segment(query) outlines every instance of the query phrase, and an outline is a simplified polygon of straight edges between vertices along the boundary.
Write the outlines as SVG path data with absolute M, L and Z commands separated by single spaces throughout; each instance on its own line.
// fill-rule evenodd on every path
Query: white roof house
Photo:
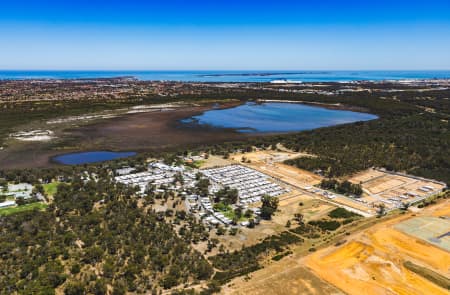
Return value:
M 0 208 L 4 208 L 14 206 L 16 205 L 15 201 L 6 201 L 1 203 L 0 204 Z

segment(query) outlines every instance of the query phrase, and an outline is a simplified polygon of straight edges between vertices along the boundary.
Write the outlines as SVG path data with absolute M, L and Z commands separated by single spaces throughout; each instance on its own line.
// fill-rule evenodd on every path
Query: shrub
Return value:
M 338 221 L 332 220 L 333 221 L 327 220 L 320 220 L 316 221 L 311 221 L 307 223 L 311 225 L 317 226 L 323 230 L 333 231 L 339 228 L 341 225 Z
M 328 214 L 329 217 L 338 219 L 341 218 L 362 217 L 360 215 L 347 210 L 344 208 L 337 208 L 333 210 Z

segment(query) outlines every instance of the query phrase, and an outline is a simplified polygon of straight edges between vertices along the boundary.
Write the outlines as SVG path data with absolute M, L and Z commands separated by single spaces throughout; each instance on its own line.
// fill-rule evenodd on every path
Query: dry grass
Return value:
M 285 258 L 282 263 L 275 264 L 277 266 L 261 270 L 256 273 L 250 275 L 251 279 L 247 280 L 244 278 L 235 279 L 232 284 L 224 287 L 221 294 L 227 294 L 244 295 L 253 294 L 257 295 L 268 294 L 280 295 L 291 294 L 320 295 L 339 295 L 344 293 L 317 277 L 306 268 L 296 261 L 291 259 Z
M 303 156 L 311 156 L 302 153 L 286 152 L 263 150 L 265 151 L 260 151 L 241 154 L 234 154 L 229 158 L 237 162 L 241 162 L 243 157 L 248 160 L 250 160 L 250 163 L 242 163 L 254 169 L 258 170 L 271 176 L 282 180 L 293 185 L 297 186 L 314 185 L 319 183 L 322 178 L 314 173 L 284 164 L 282 162 L 289 159 L 297 158 Z

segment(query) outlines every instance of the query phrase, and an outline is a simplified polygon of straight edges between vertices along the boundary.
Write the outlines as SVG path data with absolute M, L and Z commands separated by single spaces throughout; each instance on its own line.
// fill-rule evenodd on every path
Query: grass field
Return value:
M 52 183 L 45 184 L 43 185 L 45 193 L 50 196 L 52 196 L 56 193 L 57 189 L 57 186 L 61 183 L 59 182 L 50 182 Z
M 36 203 L 28 204 L 20 206 L 0 209 L 0 216 L 6 216 L 17 213 L 32 210 L 34 209 L 45 210 L 43 209 L 47 208 L 47 204 L 41 203 L 42 202 L 38 202 Z

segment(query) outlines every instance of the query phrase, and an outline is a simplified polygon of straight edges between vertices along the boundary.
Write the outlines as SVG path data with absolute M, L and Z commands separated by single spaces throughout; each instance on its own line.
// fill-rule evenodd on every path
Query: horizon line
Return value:
M 400 71 L 450 71 L 450 68 L 446 69 L 386 69 L 32 69 L 4 69 L 0 68 L 0 71 L 83 71 L 87 72 L 91 71 L 104 72 L 116 71 L 129 72 L 140 72 L 149 71 L 160 72 L 165 71 L 169 72 L 186 71 L 252 71 L 257 72 L 268 71 L 279 72 L 281 71 L 286 72 L 303 72 L 307 71 L 312 72 L 337 71 L 393 71 L 391 72 Z

